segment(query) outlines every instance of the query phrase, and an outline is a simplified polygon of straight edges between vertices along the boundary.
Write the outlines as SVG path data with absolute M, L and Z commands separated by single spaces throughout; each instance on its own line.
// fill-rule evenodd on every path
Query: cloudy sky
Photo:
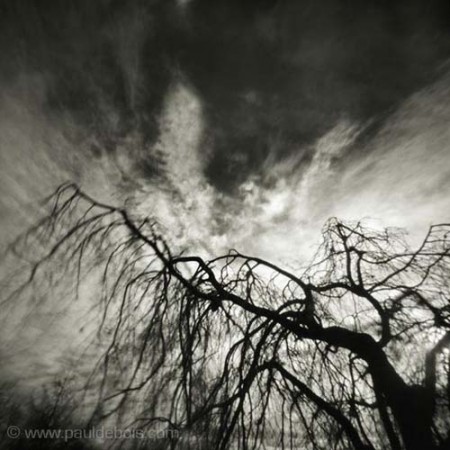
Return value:
M 316 244 L 324 221 L 332 215 L 345 219 L 365 218 L 381 226 L 403 226 L 417 237 L 431 223 L 448 219 L 450 203 L 450 7 L 447 0 L 352 1 L 236 0 L 5 0 L 0 3 L 0 218 L 2 246 L 41 213 L 36 202 L 66 180 L 76 181 L 93 196 L 158 218 L 173 242 L 197 252 L 213 254 L 233 248 L 277 260 L 302 260 Z

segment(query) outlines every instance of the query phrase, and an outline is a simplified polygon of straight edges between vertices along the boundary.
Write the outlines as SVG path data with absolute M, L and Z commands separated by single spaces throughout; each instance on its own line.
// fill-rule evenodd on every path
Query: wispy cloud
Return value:
M 313 149 L 313 156 L 306 168 L 297 165 L 294 156 L 265 166 L 262 172 L 242 184 L 236 196 L 226 196 L 209 184 L 203 173 L 209 151 L 203 147 L 202 132 L 204 132 L 201 104 L 193 92 L 183 85 L 178 85 L 167 98 L 161 122 L 163 132 L 156 148 L 165 155 L 165 167 L 168 191 L 150 185 L 145 191 L 148 199 L 137 202 L 147 205 L 155 205 L 153 211 L 162 223 L 177 236 L 180 244 L 217 251 L 225 251 L 230 247 L 276 259 L 303 259 L 319 240 L 321 226 L 328 217 L 335 216 L 351 220 L 364 218 L 377 222 L 379 226 L 402 226 L 417 237 L 431 223 L 445 220 L 450 202 L 450 184 L 449 180 L 450 156 L 448 122 L 450 110 L 446 105 L 449 89 L 449 80 L 445 76 L 440 82 L 417 93 L 403 103 L 387 123 L 369 143 L 359 144 L 357 139 L 364 126 L 343 120 L 315 142 Z M 363 145 L 356 158 L 346 158 L 354 145 Z M 265 182 L 270 176 L 272 183 Z

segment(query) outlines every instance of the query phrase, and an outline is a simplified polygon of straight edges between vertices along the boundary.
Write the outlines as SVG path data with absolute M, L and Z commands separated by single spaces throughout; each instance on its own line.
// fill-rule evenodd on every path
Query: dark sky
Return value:
M 42 79 L 43 113 L 51 120 L 69 116 L 80 127 L 70 138 L 94 158 L 106 153 L 115 159 L 126 136 L 138 130 L 142 138 L 142 144 L 127 150 L 134 165 L 131 176 L 151 179 L 164 173 L 164 166 L 158 154 L 143 150 L 159 136 L 159 115 L 167 92 L 176 80 L 183 78 L 201 100 L 206 128 L 203 136 L 206 157 L 205 175 L 218 190 L 231 194 L 251 175 L 257 175 L 266 162 L 287 159 L 295 152 L 300 171 L 311 162 L 313 143 L 342 119 L 370 125 L 359 138 L 367 141 L 406 98 L 438 77 L 450 53 L 450 2 L 442 0 L 357 1 L 353 0 L 298 1 L 194 0 L 189 2 L 122 0 L 1 0 L 0 60 L 1 82 L 4 89 L 13 84 L 23 75 L 39 74 Z M 358 143 L 347 157 L 358 157 Z

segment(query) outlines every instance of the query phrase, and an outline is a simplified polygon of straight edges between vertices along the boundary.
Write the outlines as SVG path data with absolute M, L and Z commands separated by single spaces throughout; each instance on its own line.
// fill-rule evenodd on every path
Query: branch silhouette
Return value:
M 166 444 L 172 448 L 277 448 L 394 449 L 448 449 L 450 424 L 449 350 L 450 346 L 450 224 L 432 225 L 417 250 L 410 249 L 401 230 L 373 230 L 361 224 L 331 219 L 324 226 L 322 243 L 308 268 L 292 272 L 263 259 L 233 251 L 209 260 L 177 250 L 166 241 L 157 223 L 150 218 L 133 215 L 126 210 L 98 202 L 71 183 L 60 187 L 49 200 L 49 215 L 12 243 L 8 253 L 20 257 L 25 266 L 18 274 L 19 282 L 4 295 L 3 307 L 36 292 L 47 292 L 63 280 L 71 280 L 66 298 L 79 294 L 80 285 L 93 276 L 102 293 L 95 305 L 98 317 L 95 327 L 97 343 L 102 350 L 86 383 L 86 390 L 96 394 L 91 421 L 102 421 L 121 414 L 133 423 L 151 425 L 156 421 L 181 432 Z

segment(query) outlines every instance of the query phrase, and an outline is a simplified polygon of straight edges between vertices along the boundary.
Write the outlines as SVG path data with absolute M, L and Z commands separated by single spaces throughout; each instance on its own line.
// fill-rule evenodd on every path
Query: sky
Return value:
M 282 263 L 304 263 L 312 254 L 325 221 L 333 215 L 345 220 L 365 220 L 379 227 L 405 227 L 415 243 L 430 224 L 449 220 L 450 203 L 450 4 L 443 0 L 356 1 L 226 0 L 3 0 L 0 4 L 0 241 L 3 247 L 43 213 L 39 202 L 65 181 L 74 181 L 93 197 L 157 219 L 174 246 L 208 257 L 234 249 Z
M 449 187 L 448 101 L 449 9 L 445 1 L 362 2 L 329 0 L 321 4 L 311 1 L 137 1 L 16 1 L 1 2 L 0 73 L 0 163 L 1 241 L 4 245 L 40 213 L 37 202 L 64 181 L 75 181 L 93 196 L 157 217 L 175 243 L 211 255 L 232 248 L 278 260 L 304 260 L 319 239 L 322 223 L 331 216 L 349 219 L 371 218 L 381 226 L 403 226 L 413 234 L 423 232 L 430 223 L 445 220 L 450 202 Z

